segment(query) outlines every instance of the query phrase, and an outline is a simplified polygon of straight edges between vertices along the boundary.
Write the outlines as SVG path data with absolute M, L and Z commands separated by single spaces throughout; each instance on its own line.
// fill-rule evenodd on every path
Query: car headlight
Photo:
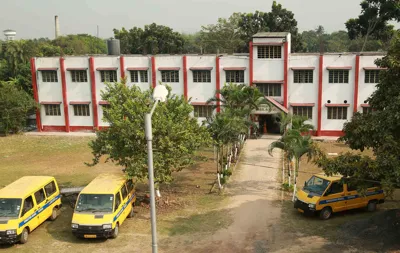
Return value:
M 16 234 L 16 230 L 14 229 L 12 230 L 7 230 L 6 233 L 8 235 L 15 235 Z
M 76 229 L 80 226 L 77 224 L 72 223 L 71 227 L 73 228 L 71 229 Z
M 103 227 L 103 229 L 112 229 L 112 224 L 104 224 Z
M 311 209 L 315 209 L 316 205 L 314 204 L 310 204 L 307 206 Z

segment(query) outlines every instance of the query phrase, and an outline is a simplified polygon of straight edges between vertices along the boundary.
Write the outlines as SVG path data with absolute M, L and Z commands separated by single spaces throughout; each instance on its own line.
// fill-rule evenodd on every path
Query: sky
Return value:
M 17 39 L 46 37 L 54 39 L 54 16 L 59 15 L 61 35 L 83 33 L 95 35 L 99 25 L 99 36 L 103 38 L 113 37 L 113 29 L 124 27 L 128 29 L 134 26 L 142 27 L 153 22 L 171 27 L 178 32 L 192 33 L 200 30 L 202 25 L 215 24 L 219 17 L 228 17 L 235 12 L 253 12 L 257 10 L 266 12 L 270 11 L 273 0 L 112 0 L 70 0 L 66 1 L 56 0 L 10 0 L 2 2 L 0 20 L 0 30 L 13 29 L 17 31 Z M 328 32 L 345 29 L 344 23 L 350 18 L 358 17 L 361 9 L 360 4 L 361 0 L 279 0 L 283 7 L 293 12 L 298 22 L 298 27 L 300 31 L 315 29 L 319 25 L 323 25 Z M 1 40 L 5 38 L 0 35 Z

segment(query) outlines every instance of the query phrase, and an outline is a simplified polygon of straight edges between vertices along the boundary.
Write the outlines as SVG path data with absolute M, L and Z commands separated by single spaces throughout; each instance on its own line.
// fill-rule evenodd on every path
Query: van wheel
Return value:
M 24 228 L 21 234 L 20 243 L 23 244 L 27 243 L 29 234 L 29 232 L 27 228 Z
M 58 212 L 57 214 L 58 210 L 57 208 L 53 208 L 52 213 L 50 217 L 51 222 L 52 221 L 56 220 L 57 216 L 58 218 Z
M 117 223 L 113 231 L 112 230 L 111 238 L 114 239 L 118 237 L 119 231 L 119 224 Z
M 370 201 L 367 206 L 367 210 L 370 212 L 372 212 L 376 211 L 377 207 L 377 205 L 376 201 Z
M 129 213 L 127 217 L 130 218 L 134 217 L 134 213 L 135 215 L 133 208 L 133 204 L 131 210 Z
M 320 215 L 320 219 L 325 220 L 329 219 L 331 217 L 332 213 L 332 209 L 329 207 L 324 207 L 321 211 L 319 217 Z

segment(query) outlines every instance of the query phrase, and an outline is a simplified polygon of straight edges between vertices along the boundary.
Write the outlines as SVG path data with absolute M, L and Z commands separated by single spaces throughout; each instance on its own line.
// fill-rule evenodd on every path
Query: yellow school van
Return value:
M 79 194 L 72 219 L 72 233 L 79 238 L 116 238 L 119 233 L 119 228 L 127 217 L 134 217 L 133 206 L 136 200 L 134 184 L 132 180 L 127 180 L 124 175 L 118 174 L 101 174 L 86 186 Z
M 41 224 L 48 219 L 53 220 L 57 218 L 58 211 L 62 205 L 60 192 L 55 178 L 46 176 L 25 176 L 8 185 L 0 190 L 0 243 L 15 243 L 17 242 L 26 243 L 31 232 Z
M 302 190 L 299 190 L 296 195 L 294 206 L 297 210 L 303 213 L 313 213 L 318 212 L 321 219 L 329 219 L 333 213 L 353 209 L 366 207 L 368 211 L 376 211 L 377 205 L 384 202 L 385 195 L 379 184 L 380 183 L 362 182 L 368 184 L 366 192 L 363 194 L 357 193 L 357 181 L 355 181 L 350 178 L 344 178 L 341 176 L 327 176 L 323 174 L 315 174 L 306 182 Z

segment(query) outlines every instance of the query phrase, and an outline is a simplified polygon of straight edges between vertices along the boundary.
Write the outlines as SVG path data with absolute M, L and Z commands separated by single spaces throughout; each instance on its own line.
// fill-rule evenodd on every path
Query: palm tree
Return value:
M 5 50 L 3 52 L 4 57 L 7 61 L 11 68 L 12 73 L 15 74 L 17 70 L 18 65 L 23 64 L 28 62 L 31 55 L 30 54 L 30 50 L 28 46 L 27 48 L 26 42 L 22 40 L 17 40 L 19 41 L 13 41 L 7 42 L 5 46 Z
M 296 194 L 297 188 L 297 179 L 298 173 L 300 169 L 300 164 L 301 158 L 306 154 L 309 162 L 318 152 L 318 147 L 314 144 L 312 139 L 310 135 L 302 135 L 300 134 L 302 133 L 295 130 L 296 132 L 291 133 L 294 137 L 292 145 L 293 152 L 293 156 L 295 160 L 294 175 L 294 177 L 293 201 Z
M 299 116 L 297 115 L 293 115 L 291 121 L 291 129 L 293 129 L 297 130 L 302 134 L 308 134 L 315 129 L 313 125 L 311 124 L 306 123 L 306 121 L 309 119 L 306 117 Z

